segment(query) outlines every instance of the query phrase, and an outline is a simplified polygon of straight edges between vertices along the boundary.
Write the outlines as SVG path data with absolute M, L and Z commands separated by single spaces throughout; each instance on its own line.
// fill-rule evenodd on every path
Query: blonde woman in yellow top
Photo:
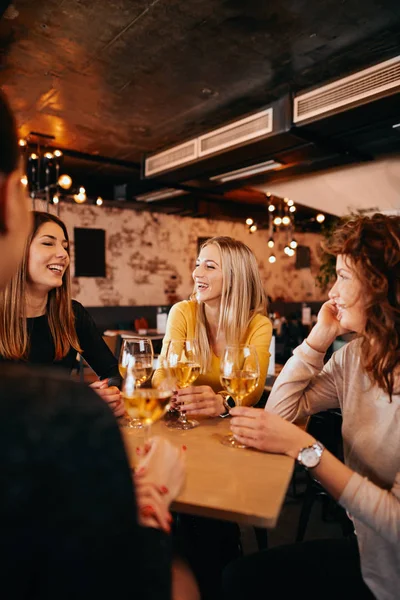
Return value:
M 251 406 L 257 403 L 263 392 L 270 356 L 269 349 L 273 327 L 266 315 L 266 298 L 255 257 L 252 251 L 244 244 L 229 237 L 215 237 L 206 241 L 202 246 L 193 273 L 194 289 L 190 300 L 177 303 L 172 308 L 169 314 L 161 355 L 166 355 L 169 341 L 175 339 L 193 339 L 198 342 L 202 372 L 193 386 L 178 390 L 175 403 L 189 415 L 194 414 L 212 417 L 226 414 L 229 407 L 226 402 L 220 381 L 220 359 L 227 344 L 251 344 L 256 348 L 260 365 L 260 376 L 258 386 L 254 392 L 244 399 L 243 405 Z M 160 373 L 155 372 L 154 378 L 162 377 Z

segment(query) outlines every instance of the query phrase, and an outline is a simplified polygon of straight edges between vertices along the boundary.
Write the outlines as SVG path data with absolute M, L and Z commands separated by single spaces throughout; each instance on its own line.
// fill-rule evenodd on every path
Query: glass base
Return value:
M 118 420 L 118 423 L 120 427 L 131 429 L 143 429 L 143 425 L 139 419 L 131 419 L 129 416 L 125 415 Z
M 237 441 L 233 435 L 228 435 L 230 436 L 223 436 L 225 437 L 221 440 L 221 444 L 234 448 L 242 449 L 247 448 L 247 446 Z
M 168 428 L 176 430 L 189 430 L 194 428 L 198 426 L 199 422 L 195 420 L 186 420 L 184 421 L 179 419 L 175 421 L 170 421 L 166 424 Z

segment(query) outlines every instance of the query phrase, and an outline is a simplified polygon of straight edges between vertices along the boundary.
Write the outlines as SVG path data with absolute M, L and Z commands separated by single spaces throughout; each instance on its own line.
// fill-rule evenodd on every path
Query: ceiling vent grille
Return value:
M 147 158 L 145 162 L 145 176 L 151 176 L 171 169 L 197 159 L 198 155 L 197 147 L 198 149 L 197 139 L 194 139 L 174 147 L 170 149 L 156 154 Z
M 396 88 L 400 88 L 400 56 L 389 60 L 317 89 L 297 96 L 294 100 L 294 122 L 298 123 L 333 111 L 337 111 L 355 103 L 364 103 L 376 96 L 392 91 Z
M 199 157 L 204 157 L 220 151 L 225 150 L 238 145 L 241 145 L 256 138 L 264 136 L 272 132 L 273 126 L 273 109 L 270 108 L 250 116 L 208 133 L 198 138 L 199 146 Z

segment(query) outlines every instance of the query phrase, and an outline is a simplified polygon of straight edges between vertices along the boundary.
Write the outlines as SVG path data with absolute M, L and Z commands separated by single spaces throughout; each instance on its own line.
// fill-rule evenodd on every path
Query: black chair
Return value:
M 342 507 L 327 493 L 319 482 L 313 478 L 309 471 L 305 469 L 307 481 L 296 536 L 296 542 L 303 541 L 307 527 L 312 508 L 317 497 L 322 497 L 322 518 L 325 522 L 332 519 L 340 522 L 344 536 L 350 535 L 354 530 L 353 524 Z M 307 430 L 310 434 L 318 440 L 333 454 L 340 460 L 343 461 L 343 449 L 341 429 L 342 423 L 342 418 L 340 410 L 334 409 L 315 414 L 310 419 Z

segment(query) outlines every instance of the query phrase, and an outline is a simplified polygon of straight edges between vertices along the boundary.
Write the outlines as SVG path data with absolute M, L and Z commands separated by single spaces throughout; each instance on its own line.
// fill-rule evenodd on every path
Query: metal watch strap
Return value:
M 314 468 L 319 465 L 321 458 L 325 448 L 320 442 L 316 441 L 315 443 L 309 446 L 302 448 L 299 452 L 297 458 L 297 462 L 301 465 L 308 469 L 309 468 Z M 308 465 L 304 462 L 303 457 L 303 453 L 307 450 L 314 450 L 318 460 L 314 465 Z

